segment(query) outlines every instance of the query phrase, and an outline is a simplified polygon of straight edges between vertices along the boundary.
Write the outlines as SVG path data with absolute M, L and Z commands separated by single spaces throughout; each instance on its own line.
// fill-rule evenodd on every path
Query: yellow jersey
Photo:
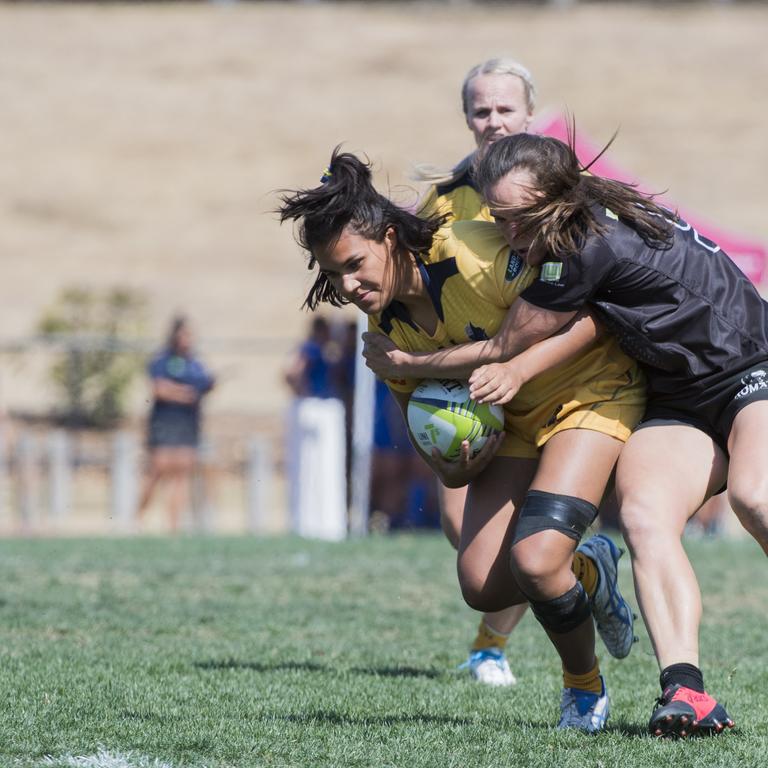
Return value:
M 520 254 L 509 246 L 493 224 L 482 221 L 459 221 L 439 233 L 429 254 L 418 262 L 422 278 L 439 320 L 435 333 L 431 335 L 412 320 L 405 305 L 394 300 L 382 313 L 369 317 L 369 330 L 388 335 L 400 349 L 413 352 L 426 352 L 492 337 L 496 334 L 510 305 L 538 275 L 538 268 L 528 266 Z M 645 400 L 644 380 L 635 362 L 622 353 L 613 337 L 606 336 L 593 344 L 579 356 L 544 373 L 525 384 L 512 401 L 505 406 L 505 426 L 508 436 L 499 454 L 532 458 L 552 435 L 563 429 L 578 427 L 596 429 L 626 441 L 643 412 Z M 409 393 L 419 384 L 417 378 L 386 381 L 394 391 Z

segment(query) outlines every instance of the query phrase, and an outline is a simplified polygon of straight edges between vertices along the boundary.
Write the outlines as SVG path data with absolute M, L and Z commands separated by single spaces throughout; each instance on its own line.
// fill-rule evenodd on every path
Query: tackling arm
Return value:
M 469 378 L 470 396 L 480 402 L 503 404 L 510 401 L 523 385 L 535 377 L 555 366 L 568 361 L 590 345 L 602 335 L 603 329 L 590 313 L 581 311 L 569 323 L 554 335 L 532 346 L 506 362 L 486 364 L 475 370 Z
M 364 355 L 368 366 L 381 378 L 430 378 L 441 377 L 467 380 L 472 372 L 481 365 L 509 360 L 529 347 L 559 331 L 575 316 L 576 312 L 555 312 L 539 308 L 521 299 L 517 299 L 510 307 L 498 332 L 489 340 L 463 344 L 432 352 L 406 352 L 397 348 L 391 340 L 378 334 L 364 334 Z

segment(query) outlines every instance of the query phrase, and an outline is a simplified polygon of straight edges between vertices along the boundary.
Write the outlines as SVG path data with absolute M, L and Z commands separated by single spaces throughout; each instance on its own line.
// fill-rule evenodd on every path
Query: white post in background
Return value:
M 10 511 L 8 498 L 9 482 L 8 439 L 8 431 L 5 423 L 0 422 L 0 518 L 5 517 Z
M 67 433 L 62 430 L 56 430 L 48 435 L 47 447 L 48 455 L 48 484 L 49 488 L 48 509 L 50 521 L 56 524 L 62 523 L 68 515 L 71 508 L 72 488 L 72 471 L 70 449 L 70 443 Z
M 27 431 L 20 433 L 16 446 L 17 472 L 17 494 L 18 516 L 22 529 L 27 530 L 36 522 L 38 502 L 38 470 L 36 463 L 37 446 L 34 437 Z
M 190 524 L 191 529 L 199 533 L 209 533 L 213 531 L 215 513 L 212 496 L 213 488 L 213 478 L 215 462 L 215 450 L 213 444 L 207 440 L 203 440 L 198 450 L 198 459 L 191 480 L 190 508 L 191 516 Z
M 136 438 L 128 432 L 120 431 L 114 435 L 112 443 L 111 490 L 111 514 L 113 522 L 116 526 L 124 530 L 131 530 L 136 517 L 138 498 L 138 448 Z
M 343 403 L 337 399 L 300 398 L 292 406 L 288 428 L 288 470 L 290 517 L 293 532 L 306 537 L 333 540 L 343 540 L 347 534 L 347 517 L 345 463 L 345 413 Z
M 274 471 L 270 445 L 268 439 L 262 436 L 254 436 L 249 442 L 248 447 L 246 473 L 246 490 L 247 528 L 249 532 L 257 534 L 262 533 L 267 529 L 269 511 L 272 500 L 272 479 Z
M 355 386 L 353 412 L 351 475 L 350 534 L 354 536 L 362 536 L 367 535 L 370 500 L 371 459 L 373 439 L 375 399 L 375 376 L 367 367 L 363 358 L 361 336 L 368 328 L 368 318 L 362 311 L 358 316 L 358 330 L 357 357 L 355 371 Z

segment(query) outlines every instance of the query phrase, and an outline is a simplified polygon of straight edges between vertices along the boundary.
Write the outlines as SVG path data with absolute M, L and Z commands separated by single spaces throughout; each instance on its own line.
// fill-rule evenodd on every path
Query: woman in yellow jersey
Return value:
M 531 377 L 571 349 L 579 362 L 561 366 L 532 381 L 508 408 L 506 431 L 470 461 L 467 443 L 460 461 L 451 465 L 435 456 L 423 456 L 447 487 L 468 486 L 467 506 L 462 526 L 458 560 L 460 582 L 466 602 L 477 610 L 496 611 L 527 601 L 561 656 L 564 682 L 559 727 L 592 732 L 602 730 L 608 715 L 608 697 L 595 653 L 593 616 L 615 656 L 627 655 L 632 643 L 632 614 L 617 590 L 616 565 L 619 553 L 607 538 L 594 537 L 575 549 L 592 520 L 621 447 L 645 408 L 644 384 L 636 366 L 609 340 L 597 340 L 596 324 L 586 314 L 571 323 L 568 330 L 531 348 L 525 355 Z M 325 302 L 338 306 L 351 302 L 368 315 L 373 329 L 391 336 L 395 342 L 425 352 L 494 334 L 517 296 L 537 275 L 503 241 L 492 224 L 462 221 L 446 231 L 444 216 L 418 217 L 395 205 L 373 188 L 369 167 L 354 156 L 336 150 L 318 188 L 283 193 L 280 220 L 299 221 L 298 240 L 320 272 L 305 301 L 310 310 Z M 391 381 L 403 410 L 415 382 Z
M 527 131 L 533 116 L 536 92 L 531 74 L 522 64 L 510 58 L 492 58 L 470 69 L 463 82 L 461 90 L 462 109 L 467 125 L 474 137 L 476 149 L 448 172 L 422 166 L 419 170 L 418 179 L 431 185 L 422 203 L 422 210 L 450 215 L 450 221 L 477 220 L 492 221 L 489 210 L 477 191 L 472 172 L 473 166 L 494 142 L 503 137 Z M 508 638 L 528 608 L 524 603 L 500 611 L 483 614 L 464 666 L 477 681 L 495 686 L 515 684 L 515 680 L 504 651 Z M 458 548 L 467 491 L 466 487 L 447 488 L 438 481 L 442 528 L 453 547 Z

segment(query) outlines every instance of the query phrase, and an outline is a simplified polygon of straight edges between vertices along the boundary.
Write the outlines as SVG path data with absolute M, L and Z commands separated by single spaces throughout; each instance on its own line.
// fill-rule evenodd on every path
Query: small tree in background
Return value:
M 143 292 L 128 288 L 96 289 L 74 286 L 64 289 L 52 307 L 48 309 L 38 324 L 38 332 L 63 346 L 63 351 L 50 369 L 51 377 L 63 401 L 63 418 L 72 425 L 110 427 L 124 416 L 125 399 L 133 379 L 143 366 L 144 354 L 130 344 L 143 334 L 147 301 Z

